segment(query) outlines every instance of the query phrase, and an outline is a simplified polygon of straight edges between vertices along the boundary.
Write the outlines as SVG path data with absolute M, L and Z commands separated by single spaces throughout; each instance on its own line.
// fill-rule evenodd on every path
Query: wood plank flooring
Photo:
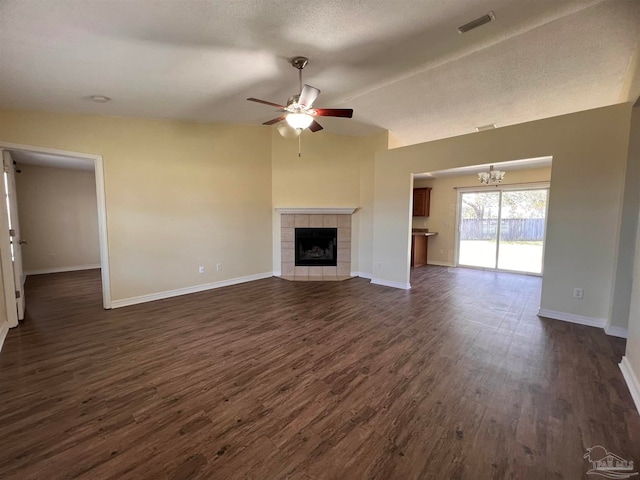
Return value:
M 306 479 L 532 479 L 583 479 L 589 466 L 583 456 L 587 448 L 598 444 L 640 466 L 640 420 L 617 365 L 624 352 L 624 340 L 606 336 L 601 330 L 536 317 L 540 292 L 540 278 L 442 267 L 415 268 L 410 292 L 376 286 L 361 278 L 338 282 L 289 282 L 274 278 L 110 311 L 102 311 L 99 271 L 32 276 L 27 281 L 27 318 L 21 326 L 10 331 L 0 356 L 0 479 Z

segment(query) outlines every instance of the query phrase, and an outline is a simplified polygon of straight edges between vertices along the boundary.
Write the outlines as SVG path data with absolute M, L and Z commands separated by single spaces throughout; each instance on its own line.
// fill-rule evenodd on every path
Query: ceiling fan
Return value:
M 313 108 L 313 104 L 320 93 L 320 90 L 307 84 L 302 85 L 302 71 L 308 63 L 307 57 L 294 57 L 290 62 L 292 66 L 298 69 L 299 75 L 300 93 L 289 98 L 286 106 L 271 102 L 254 98 L 249 98 L 246 100 L 277 107 L 283 115 L 263 123 L 265 125 L 273 125 L 286 120 L 287 124 L 294 130 L 295 135 L 299 137 L 302 131 L 307 128 L 312 132 L 316 132 L 324 128 L 316 121 L 314 117 L 321 116 L 327 116 L 348 118 L 352 118 L 353 114 L 353 109 L 335 109 Z

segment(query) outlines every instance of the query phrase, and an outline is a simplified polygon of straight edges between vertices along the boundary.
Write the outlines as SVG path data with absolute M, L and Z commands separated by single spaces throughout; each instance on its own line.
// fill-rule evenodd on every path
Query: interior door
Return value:
M 9 242 L 13 271 L 16 305 L 18 320 L 24 320 L 25 303 L 24 290 L 25 277 L 23 272 L 21 248 L 22 244 L 27 242 L 21 239 L 18 217 L 18 210 L 15 177 L 15 167 L 9 152 L 3 150 L 3 162 L 4 172 L 3 179 L 5 195 L 6 209 L 7 213 L 6 218 L 9 230 Z

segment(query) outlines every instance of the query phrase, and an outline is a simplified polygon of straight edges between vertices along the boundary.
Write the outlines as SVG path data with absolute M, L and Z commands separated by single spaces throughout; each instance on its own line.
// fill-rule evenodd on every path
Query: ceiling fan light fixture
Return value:
M 251 97 L 246 100 L 278 108 L 282 115 L 263 123 L 263 125 L 274 125 L 278 123 L 277 130 L 283 138 L 298 138 L 298 156 L 301 157 L 301 134 L 306 128 L 313 132 L 324 130 L 314 117 L 332 117 L 353 118 L 353 109 L 325 108 L 313 108 L 314 103 L 321 91 L 317 88 L 302 82 L 302 71 L 308 63 L 307 57 L 296 57 L 290 60 L 290 64 L 297 69 L 300 89 L 298 94 L 290 97 L 286 106 L 271 102 Z
M 305 113 L 289 113 L 286 117 L 286 121 L 292 128 L 297 129 L 304 129 L 309 127 L 313 121 L 313 117 Z
M 304 129 L 297 129 L 290 127 L 287 122 L 282 122 L 277 125 L 277 130 L 283 138 L 296 138 L 300 136 L 303 130 Z

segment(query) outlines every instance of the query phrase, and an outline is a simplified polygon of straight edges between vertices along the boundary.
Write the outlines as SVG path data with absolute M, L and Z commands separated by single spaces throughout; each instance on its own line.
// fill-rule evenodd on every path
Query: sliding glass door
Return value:
M 475 192 L 461 193 L 461 210 L 459 230 L 459 251 L 458 264 L 486 268 L 495 268 L 497 256 L 500 192 L 493 191 L 489 192 Z
M 459 191 L 458 240 L 458 265 L 490 269 L 538 274 L 542 273 L 548 187 L 528 188 L 499 187 L 490 191 Z

